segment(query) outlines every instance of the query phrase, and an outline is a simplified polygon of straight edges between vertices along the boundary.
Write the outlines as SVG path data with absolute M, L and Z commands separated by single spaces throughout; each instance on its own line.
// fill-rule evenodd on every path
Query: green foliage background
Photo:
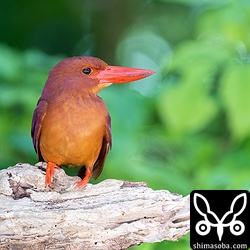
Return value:
M 165 189 L 186 195 L 195 189 L 250 189 L 250 55 L 250 1 L 246 0 L 147 0 L 129 0 L 125 1 L 111 0 L 73 1 L 59 0 L 34 2 L 30 0 L 0 2 L 1 21 L 0 34 L 0 169 L 22 162 L 36 163 L 36 157 L 30 137 L 30 125 L 33 112 L 50 68 L 63 58 L 75 55 L 90 55 L 99 57 L 111 64 L 152 69 L 156 74 L 139 82 L 118 86 L 112 86 L 104 90 L 100 94 L 107 104 L 112 118 L 113 148 L 109 155 L 103 172 L 98 182 L 108 178 L 115 178 L 147 182 L 152 189 Z M 130 249 L 189 249 L 189 236 L 185 236 L 178 243 L 168 242 L 141 245 Z

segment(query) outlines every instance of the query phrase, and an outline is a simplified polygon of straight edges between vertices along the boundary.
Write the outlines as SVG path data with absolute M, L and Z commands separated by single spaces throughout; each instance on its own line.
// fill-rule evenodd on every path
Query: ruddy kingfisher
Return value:
M 33 114 L 31 133 L 34 147 L 38 156 L 38 160 L 47 162 L 45 185 L 53 189 L 52 180 L 55 167 L 59 168 L 62 166 L 75 167 L 73 166 L 81 167 L 78 174 L 83 179 L 76 183 L 74 187 L 83 187 L 89 180 L 92 176 L 96 179 L 101 174 L 106 157 L 112 145 L 110 123 L 111 119 L 104 101 L 96 94 L 104 88 L 109 86 L 113 83 L 118 84 L 135 81 L 151 75 L 155 71 L 142 69 L 114 66 L 110 66 L 100 59 L 88 56 L 80 56 L 64 59 L 51 69 L 39 100 Z

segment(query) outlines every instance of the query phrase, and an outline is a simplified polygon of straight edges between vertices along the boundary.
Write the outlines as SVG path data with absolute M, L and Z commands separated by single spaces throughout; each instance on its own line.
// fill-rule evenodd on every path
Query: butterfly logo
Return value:
M 198 234 L 202 236 L 208 235 L 212 227 L 217 228 L 217 234 L 220 242 L 221 242 L 225 227 L 229 227 L 231 233 L 236 236 L 243 234 L 245 230 L 245 226 L 242 221 L 236 219 L 243 212 L 246 207 L 247 203 L 247 194 L 245 193 L 240 194 L 235 197 L 232 202 L 229 210 L 223 215 L 221 219 L 212 211 L 211 212 L 210 206 L 206 198 L 202 195 L 198 193 L 194 193 L 193 202 L 196 210 L 204 219 L 196 223 L 195 229 Z M 241 198 L 243 201 L 243 205 L 239 207 Z M 201 206 L 199 208 L 198 202 Z M 231 222 L 226 222 L 226 220 Z

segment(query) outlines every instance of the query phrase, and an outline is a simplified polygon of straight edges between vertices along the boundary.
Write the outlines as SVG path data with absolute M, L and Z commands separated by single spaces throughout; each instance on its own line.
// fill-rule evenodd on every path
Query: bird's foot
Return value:
M 45 189 L 48 185 L 51 189 L 54 189 L 54 186 L 52 185 L 52 181 L 54 174 L 54 168 L 58 168 L 61 169 L 61 167 L 56 165 L 57 164 L 51 163 L 53 162 L 49 162 L 47 163 L 46 172 L 45 185 Z
M 75 183 L 73 187 L 74 189 L 84 187 L 89 181 L 92 175 L 92 171 L 91 171 L 87 169 L 86 172 L 85 176 L 82 180 Z

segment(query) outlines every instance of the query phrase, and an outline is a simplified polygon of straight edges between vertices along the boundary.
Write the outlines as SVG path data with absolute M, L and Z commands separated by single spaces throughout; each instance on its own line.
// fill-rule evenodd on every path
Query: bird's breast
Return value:
M 106 130 L 108 113 L 105 104 L 100 97 L 88 95 L 83 96 L 79 94 L 66 94 L 58 97 L 54 100 L 48 103 L 48 106 L 44 120 L 42 125 L 40 141 L 40 147 L 41 153 L 45 161 L 50 161 L 59 165 L 92 166 L 97 159 L 102 145 L 102 141 Z

